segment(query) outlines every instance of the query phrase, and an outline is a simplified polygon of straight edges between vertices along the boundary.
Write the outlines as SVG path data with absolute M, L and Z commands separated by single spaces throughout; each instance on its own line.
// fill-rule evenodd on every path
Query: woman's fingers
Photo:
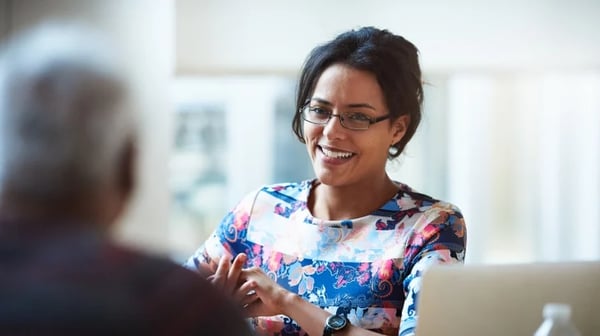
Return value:
M 227 255 L 225 255 L 220 258 L 217 268 L 213 275 L 209 277 L 209 280 L 218 288 L 223 290 L 227 282 L 227 278 L 229 273 L 230 263 L 230 257 Z
M 227 293 L 231 293 L 233 294 L 237 287 L 240 282 L 239 280 L 240 274 L 245 263 L 247 259 L 246 254 L 240 252 L 235 258 L 229 268 L 227 276 L 225 283 L 224 289 Z
M 247 305 L 248 313 L 254 314 L 260 312 L 271 315 L 277 314 L 281 313 L 286 302 L 286 298 L 290 295 L 289 291 L 279 285 L 261 269 L 256 267 L 253 267 L 242 271 L 241 278 L 254 285 L 253 289 L 259 299 Z
M 232 262 L 230 256 L 226 255 L 222 256 L 218 261 L 218 265 L 214 273 L 206 278 L 214 285 L 214 286 L 222 290 L 226 294 L 235 296 L 238 287 L 242 282 L 240 278 L 244 264 L 246 263 L 247 257 L 245 253 L 239 253 Z
M 250 282 L 245 282 L 238 288 L 234 294 L 234 301 L 241 303 L 242 306 L 245 306 L 257 300 L 258 297 L 254 289 L 257 285 L 253 282 L 249 281 Z

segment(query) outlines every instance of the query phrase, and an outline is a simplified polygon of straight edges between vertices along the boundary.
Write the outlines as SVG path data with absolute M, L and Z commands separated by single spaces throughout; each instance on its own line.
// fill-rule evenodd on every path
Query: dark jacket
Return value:
M 46 227 L 21 225 L 17 223 L 3 223 L 0 219 L 0 335 L 233 335 L 238 336 L 251 334 L 239 311 L 206 281 L 194 273 L 164 259 L 147 255 L 115 244 L 102 235 L 89 230 L 73 230 L 53 231 L 51 222 Z

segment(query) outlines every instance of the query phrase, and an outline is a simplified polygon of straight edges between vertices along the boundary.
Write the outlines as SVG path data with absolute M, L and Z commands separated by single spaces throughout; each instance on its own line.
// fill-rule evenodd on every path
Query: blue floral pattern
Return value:
M 242 252 L 248 255 L 247 266 L 258 266 L 283 287 L 330 312 L 346 314 L 352 324 L 387 335 L 414 335 L 418 310 L 416 305 L 423 271 L 434 264 L 464 262 L 466 234 L 463 216 L 457 207 L 416 192 L 399 182 L 400 191 L 377 211 L 365 217 L 335 221 L 321 220 L 312 216 L 307 208 L 307 199 L 314 181 L 308 180 L 303 182 L 266 186 L 248 195 L 226 216 L 213 234 L 185 264 L 193 270 L 200 263 L 206 263 L 225 254 L 233 256 Z M 251 321 L 258 335 L 307 335 L 300 326 L 288 316 L 257 317 Z

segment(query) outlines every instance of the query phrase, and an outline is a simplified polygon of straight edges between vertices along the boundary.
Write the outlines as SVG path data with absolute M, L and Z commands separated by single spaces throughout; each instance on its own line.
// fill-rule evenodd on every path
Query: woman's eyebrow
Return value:
M 349 104 L 348 107 L 355 108 L 368 108 L 373 110 L 376 111 L 376 108 L 370 105 L 371 104 L 363 103 L 358 103 L 356 104 Z
M 348 104 L 347 107 L 352 108 L 367 108 L 376 111 L 377 109 L 371 105 L 366 103 L 354 103 L 352 104 Z M 326 100 L 321 98 L 315 97 L 316 98 L 311 98 L 310 101 L 314 101 L 328 106 L 332 106 L 334 105 L 330 102 Z
M 324 99 L 318 98 L 319 97 L 315 98 L 314 97 L 310 99 L 311 102 L 314 101 L 325 105 L 332 106 L 334 105 L 330 102 Z

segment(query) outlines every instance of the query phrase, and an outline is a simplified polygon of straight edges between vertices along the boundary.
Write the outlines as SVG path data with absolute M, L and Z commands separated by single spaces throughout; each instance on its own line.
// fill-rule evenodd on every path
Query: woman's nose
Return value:
M 332 114 L 330 120 L 325 124 L 323 129 L 323 133 L 326 137 L 331 139 L 342 138 L 345 134 L 346 129 L 341 125 L 341 119 L 340 115 Z

